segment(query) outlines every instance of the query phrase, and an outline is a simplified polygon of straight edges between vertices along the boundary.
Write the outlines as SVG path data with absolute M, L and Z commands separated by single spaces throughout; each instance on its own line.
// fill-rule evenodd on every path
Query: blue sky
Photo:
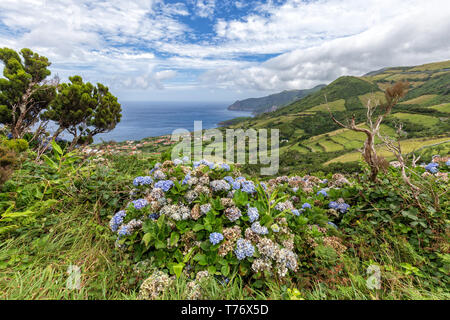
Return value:
M 20 49 L 26 46 L 52 60 L 52 73 L 66 80 L 69 75 L 79 74 L 88 81 L 105 83 L 121 100 L 188 101 L 223 101 L 232 102 L 237 99 L 261 96 L 284 90 L 309 88 L 321 83 L 327 83 L 342 75 L 358 75 L 387 66 L 414 65 L 450 59 L 450 43 L 447 38 L 450 27 L 450 2 L 446 0 L 364 0 L 318 0 L 314 1 L 288 0 L 237 1 L 233 0 L 139 0 L 133 1 L 111 0 L 0 0 L 0 45 Z

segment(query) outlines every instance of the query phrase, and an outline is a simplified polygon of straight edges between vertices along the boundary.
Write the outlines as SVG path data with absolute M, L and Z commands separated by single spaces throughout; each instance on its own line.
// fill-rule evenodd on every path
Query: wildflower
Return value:
M 179 159 L 175 159 L 173 162 L 175 166 L 177 166 L 183 164 L 183 161 Z
M 328 195 L 325 189 L 321 189 L 321 190 L 317 192 L 317 195 L 323 195 L 325 197 L 329 196 Z
M 222 179 L 228 182 L 230 184 L 231 184 L 235 181 L 234 180 L 231 176 L 226 176 Z
M 259 221 L 257 221 L 253 223 L 251 227 L 251 230 L 257 234 L 264 235 L 268 234 L 268 230 L 267 227 L 261 226 Z
M 249 217 L 249 221 L 253 223 L 253 222 L 259 218 L 259 214 L 257 208 L 255 207 L 249 207 L 247 213 L 247 214 Z
M 190 158 L 188 156 L 184 156 L 182 159 L 183 163 L 186 163 L 190 162 Z
M 241 260 L 246 259 L 244 258 L 249 257 L 253 256 L 255 250 L 253 246 L 249 240 L 246 240 L 242 238 L 240 238 L 237 242 L 236 247 L 234 251 L 238 259 Z
M 163 171 L 159 170 L 155 170 L 153 174 L 154 178 L 158 180 L 162 180 L 166 179 L 167 176 L 166 175 Z
M 143 208 L 148 205 L 148 201 L 144 199 L 140 199 L 136 200 L 132 201 L 132 202 L 134 206 L 134 208 L 139 210 Z
M 295 209 L 291 209 L 291 212 L 296 216 L 300 216 L 300 214 L 299 210 Z
M 288 200 L 284 202 L 279 202 L 275 205 L 274 209 L 280 211 L 282 211 L 290 209 L 294 209 L 293 205 L 291 201 Z
M 197 197 L 198 199 L 198 193 L 196 191 L 192 190 L 188 191 L 185 195 L 185 199 L 189 202 L 187 203 L 192 203 Z
M 123 225 L 119 228 L 118 233 L 119 237 L 126 236 L 126 235 L 130 235 L 131 233 L 131 231 L 128 225 Z
M 214 192 L 222 191 L 226 191 L 230 190 L 231 187 L 230 186 L 225 180 L 215 180 L 210 183 L 210 185 L 211 187 Z
M 337 229 L 339 228 L 332 222 L 330 221 L 326 223 Z
M 139 300 L 154 300 L 161 296 L 165 289 L 169 287 L 173 280 L 166 274 L 160 271 L 153 274 L 143 282 L 140 288 L 139 293 Z
M 138 177 L 136 177 L 133 181 L 133 185 L 137 186 L 144 185 L 150 185 L 153 181 L 153 179 L 149 176 L 143 176 L 145 177 L 140 176 Z
M 187 174 L 183 180 L 182 183 L 182 185 L 188 184 L 188 182 L 191 178 L 190 174 Z
M 155 183 L 155 188 L 160 188 L 165 192 L 167 192 L 174 184 L 174 182 L 170 180 L 162 180 Z
M 200 213 L 203 215 L 207 214 L 211 209 L 212 208 L 211 204 L 207 203 L 209 204 L 204 204 L 200 206 Z
M 252 181 L 243 181 L 242 184 L 242 189 L 240 189 L 244 192 L 251 194 L 251 193 L 255 193 L 256 191 L 255 187 Z
M 176 221 L 185 220 L 187 220 L 191 215 L 191 210 L 187 207 L 183 205 L 165 205 L 160 211 L 160 215 L 164 214 Z
M 278 233 L 280 230 L 280 228 L 277 224 L 273 224 L 271 227 L 271 229 L 273 232 Z
M 425 169 L 431 173 L 434 174 L 438 172 L 438 163 L 433 162 L 429 163 L 429 164 L 425 166 Z
M 302 209 L 311 209 L 312 207 L 309 203 L 305 203 L 302 205 Z
M 214 245 L 215 245 L 221 242 L 224 238 L 222 234 L 221 233 L 213 232 L 215 233 L 211 233 L 209 238 L 211 243 Z
M 329 204 L 329 208 L 333 209 L 342 213 L 346 213 L 350 207 L 351 206 L 342 201 L 334 202 L 336 201 L 331 201 Z
M 149 215 L 149 219 L 156 220 L 158 220 L 159 216 L 159 214 L 157 213 L 153 213 Z
M 271 270 L 272 264 L 270 260 L 266 259 L 255 259 L 252 264 L 252 267 L 251 267 L 254 272 L 257 273 L 261 271 L 269 271 Z
M 113 232 L 116 232 L 121 224 L 123 223 L 123 219 L 125 218 L 126 214 L 126 212 L 122 210 L 118 212 L 111 218 L 110 223 L 110 227 Z

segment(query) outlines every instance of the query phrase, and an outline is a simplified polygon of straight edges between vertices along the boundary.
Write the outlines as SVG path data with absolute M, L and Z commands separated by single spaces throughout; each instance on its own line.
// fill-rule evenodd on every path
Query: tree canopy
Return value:
M 121 117 L 121 106 L 118 102 L 116 97 L 112 95 L 107 87 L 99 83 L 95 86 L 89 82 L 84 83 L 82 77 L 78 76 L 69 77 L 70 83 L 63 83 L 58 86 L 56 96 L 43 116 L 46 119 L 55 121 L 59 127 L 55 135 L 57 135 L 65 129 L 74 136 L 73 145 L 79 142 L 88 143 L 92 142 L 92 137 L 97 134 L 107 132 L 115 128 Z

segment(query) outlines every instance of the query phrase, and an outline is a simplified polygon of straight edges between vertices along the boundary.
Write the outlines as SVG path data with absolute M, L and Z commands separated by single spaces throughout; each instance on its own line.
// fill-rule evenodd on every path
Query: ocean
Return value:
M 226 103 L 204 102 L 121 102 L 122 108 L 122 118 L 120 123 L 111 132 L 103 134 L 99 134 L 94 137 L 94 143 L 113 140 L 119 142 L 130 140 L 138 140 L 152 136 L 158 136 L 172 133 L 174 129 L 183 128 L 193 132 L 194 125 L 194 121 L 201 120 L 203 129 L 207 129 L 217 127 L 218 123 L 222 121 L 244 116 L 251 116 L 250 112 L 233 111 L 227 110 L 228 104 Z M 70 135 L 63 134 L 62 137 L 70 140 Z

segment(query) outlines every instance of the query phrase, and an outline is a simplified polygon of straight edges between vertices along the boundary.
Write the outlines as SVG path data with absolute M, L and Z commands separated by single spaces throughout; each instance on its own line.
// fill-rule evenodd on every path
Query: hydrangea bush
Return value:
M 182 273 L 193 278 L 199 272 L 207 271 L 211 275 L 225 279 L 236 274 L 254 283 L 268 277 L 281 279 L 299 274 L 301 265 L 308 259 L 308 252 L 329 233 L 334 233 L 341 216 L 352 209 L 344 200 L 345 192 L 339 188 L 342 184 L 342 177 L 336 176 L 330 182 L 311 176 L 280 177 L 264 182 L 260 182 L 243 177 L 235 167 L 227 164 L 217 164 L 204 160 L 189 165 L 185 159 L 155 164 L 146 176 L 136 177 L 132 182 L 133 188 L 128 205 L 113 215 L 110 221 L 110 229 L 117 235 L 116 246 L 121 250 L 132 252 L 136 260 L 152 260 L 154 268 L 179 277 Z

